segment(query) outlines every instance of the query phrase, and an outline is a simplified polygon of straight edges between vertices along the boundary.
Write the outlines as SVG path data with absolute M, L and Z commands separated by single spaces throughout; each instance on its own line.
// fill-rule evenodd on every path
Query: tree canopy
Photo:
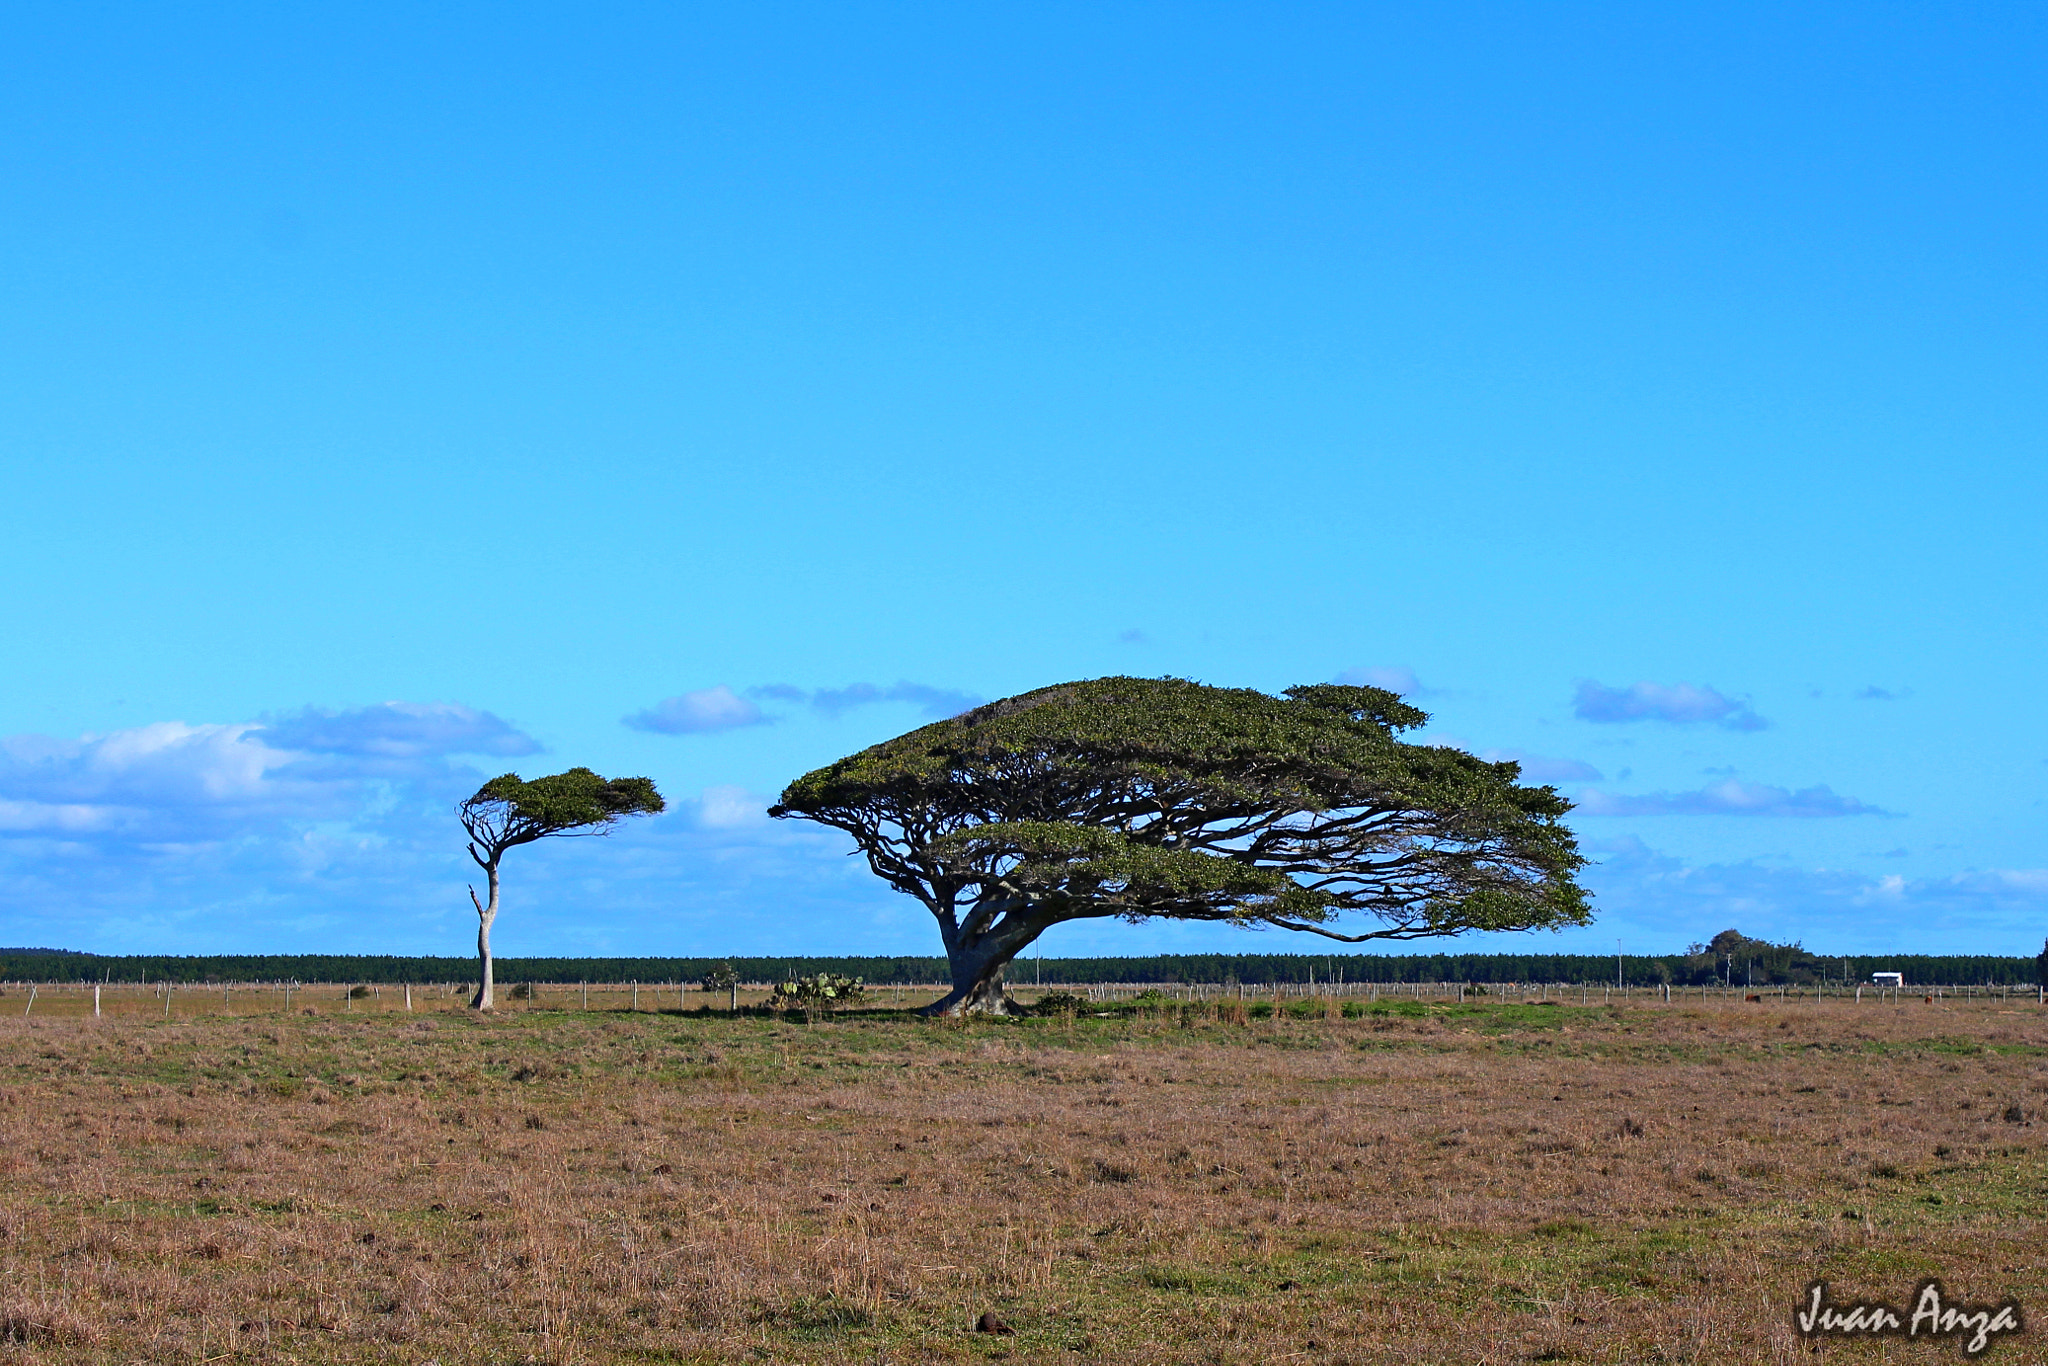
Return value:
M 888 885 L 919 899 L 936 918 L 953 967 L 954 991 L 939 1008 L 1002 1011 L 1001 966 L 1050 925 L 1086 917 L 1167 918 L 1289 928 L 1347 942 L 1441 936 L 1473 929 L 1551 928 L 1588 923 L 1592 911 L 1574 876 L 1584 862 L 1562 818 L 1571 807 L 1553 788 L 1519 785 L 1519 767 L 1398 738 L 1428 716 L 1383 688 L 1308 684 L 1277 696 L 1174 679 L 1111 677 L 1046 687 L 926 726 L 808 774 L 789 785 L 771 815 L 809 819 L 847 831 Z
M 459 815 L 471 839 L 470 854 L 482 866 L 493 853 L 545 837 L 601 834 L 623 816 L 660 813 L 666 806 L 650 779 L 643 777 L 605 779 L 588 768 L 578 768 L 528 781 L 511 772 L 489 780 L 459 806 Z
M 1732 927 L 1717 934 L 1704 944 L 1689 944 L 1684 967 L 1686 981 L 1723 981 L 1753 984 L 1808 983 L 1828 979 L 1832 960 L 1813 954 L 1798 943 L 1779 943 L 1747 936 Z

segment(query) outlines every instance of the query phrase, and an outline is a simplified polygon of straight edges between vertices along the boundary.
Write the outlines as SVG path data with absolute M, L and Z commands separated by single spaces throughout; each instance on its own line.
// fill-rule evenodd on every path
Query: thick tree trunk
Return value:
M 494 991 L 493 962 L 490 945 L 490 931 L 499 907 L 499 879 L 497 867 L 494 863 L 486 866 L 489 893 L 488 904 L 478 904 L 479 922 L 478 949 L 480 962 L 479 985 L 471 1003 L 472 1008 L 481 1011 L 494 1010 Z M 470 893 L 474 904 L 477 900 L 472 886 Z
M 972 947 L 948 945 L 952 990 L 944 997 L 919 1011 L 929 1017 L 980 1014 L 1002 1016 L 1018 1013 L 1003 989 L 1003 975 L 1008 964 L 1022 945 L 989 946 L 985 941 Z

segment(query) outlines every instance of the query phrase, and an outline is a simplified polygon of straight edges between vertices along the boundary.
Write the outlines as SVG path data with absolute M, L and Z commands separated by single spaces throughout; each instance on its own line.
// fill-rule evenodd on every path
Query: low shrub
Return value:
M 865 990 L 862 978 L 821 972 L 810 976 L 796 977 L 776 984 L 773 990 L 774 1003 L 779 1007 L 802 1009 L 808 1016 L 824 1009 L 828 1011 L 844 1005 L 859 1004 L 864 998 Z

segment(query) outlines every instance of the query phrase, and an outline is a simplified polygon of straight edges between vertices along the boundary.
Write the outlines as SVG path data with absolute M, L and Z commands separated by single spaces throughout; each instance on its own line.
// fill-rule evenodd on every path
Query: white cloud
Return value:
M 168 721 L 70 739 L 29 734 L 0 738 L 0 839 L 23 857 L 23 840 L 59 838 L 118 862 L 158 859 L 217 845 L 250 846 L 317 828 L 388 838 L 428 810 L 437 817 L 481 776 L 451 755 L 528 753 L 538 748 L 534 741 L 488 713 L 450 704 L 399 703 L 342 711 L 309 709 L 252 722 L 194 724 Z
M 670 734 L 709 733 L 768 723 L 771 719 L 755 703 L 734 693 L 730 687 L 723 684 L 666 698 L 654 707 L 624 718 L 624 724 L 635 729 Z
M 654 707 L 623 719 L 631 728 L 673 734 L 702 733 L 770 723 L 777 718 L 757 705 L 762 701 L 795 703 L 832 719 L 856 708 L 888 703 L 908 703 L 933 720 L 953 716 L 980 704 L 984 700 L 971 693 L 903 680 L 885 687 L 861 681 L 838 688 L 805 689 L 785 682 L 749 687 L 742 696 L 725 684 L 669 698 Z
M 701 828 L 709 830 L 731 830 L 766 823 L 771 819 L 765 814 L 772 801 L 739 786 L 719 785 L 705 788 L 695 803 L 695 823 Z
M 0 941 L 122 952 L 298 951 L 467 953 L 476 925 L 463 885 L 476 878 L 451 808 L 486 775 L 462 759 L 432 751 L 523 748 L 524 738 L 465 709 L 398 704 L 352 712 L 311 712 L 233 724 L 162 723 L 70 739 L 26 734 L 0 739 Z M 499 952 L 767 952 L 785 943 L 794 926 L 835 951 L 858 947 L 860 916 L 910 925 L 913 906 L 875 880 L 837 832 L 766 818 L 768 799 L 740 787 L 716 786 L 601 840 L 546 840 L 516 851 L 506 864 L 507 914 L 499 927 Z
M 117 825 L 116 813 L 231 808 L 264 803 L 279 784 L 272 776 L 299 756 L 264 745 L 260 727 L 250 723 L 195 725 L 172 721 L 68 740 L 23 734 L 0 739 L 0 798 L 16 803 L 89 808 L 102 814 L 91 820 L 77 814 L 67 822 L 74 828 Z
M 1726 927 L 1781 941 L 1799 940 L 1826 952 L 2035 952 L 2039 944 L 2041 919 L 2048 914 L 2048 869 L 1999 869 L 1923 878 L 1867 874 L 1847 869 L 1810 868 L 1752 861 L 1691 865 L 1631 838 L 1587 843 L 1597 862 L 1584 875 L 1602 917 L 1656 928 L 1674 944 L 1703 939 Z
M 141 844 L 186 845 L 248 835 L 286 823 L 350 821 L 375 817 L 421 785 L 438 790 L 470 771 L 449 764 L 451 754 L 530 754 L 539 745 L 492 714 L 450 704 L 398 703 L 341 711 L 307 709 L 254 722 L 194 724 L 172 720 L 70 739 L 29 734 L 0 738 L 0 832 L 60 832 L 73 837 Z
M 1958 895 L 1972 895 L 1991 899 L 2012 898 L 2036 898 L 2048 900 L 2048 869 L 2010 869 L 1965 872 L 1943 880 L 1940 884 Z
M 1748 703 L 1728 697 L 1710 686 L 1681 683 L 1672 686 L 1640 681 L 1625 688 L 1609 687 L 1590 680 L 1580 681 L 1574 694 L 1574 713 L 1579 719 L 1600 724 L 1614 724 L 1648 720 L 1679 724 L 1711 723 L 1730 730 L 1752 731 L 1766 728 L 1769 723 L 1753 711 Z
M 751 696 L 806 703 L 815 710 L 829 717 L 835 717 L 855 708 L 884 703 L 910 703 L 928 718 L 941 719 L 959 714 L 981 704 L 985 700 L 974 694 L 903 680 L 887 687 L 866 683 L 855 683 L 839 688 L 823 688 L 808 692 L 789 684 L 771 684 L 748 690 Z
M 1802 817 L 1811 818 L 1893 814 L 1853 798 L 1837 795 L 1825 784 L 1798 790 L 1730 780 L 1694 791 L 1620 795 L 1591 789 L 1574 798 L 1577 811 L 1590 816 L 1720 815 Z
M 310 916 L 344 933 L 383 922 L 387 932 L 356 943 L 374 949 L 389 943 L 387 915 L 416 916 L 445 889 L 459 890 L 461 841 L 449 810 L 483 776 L 443 751 L 514 752 L 532 747 L 531 740 L 486 713 L 450 705 L 393 703 L 354 711 L 306 711 L 249 722 L 198 724 L 170 721 L 72 738 L 17 734 L 0 740 L 0 940 L 32 934 L 43 942 L 118 950 L 170 945 L 296 948 L 292 918 Z
M 271 748 L 328 754 L 405 759 L 456 754 L 519 756 L 539 752 L 540 744 L 493 714 L 455 704 L 390 702 L 341 712 L 311 708 L 264 722 L 262 739 Z
M 1490 749 L 1479 752 L 1478 757 L 1492 763 L 1511 761 L 1520 764 L 1523 780 L 1540 783 L 1600 781 L 1603 775 L 1597 768 L 1580 760 L 1531 754 L 1517 750 Z
M 0 832 L 31 831 L 48 831 L 83 833 L 105 829 L 120 818 L 119 808 L 78 803 L 55 803 L 32 801 L 0 800 Z

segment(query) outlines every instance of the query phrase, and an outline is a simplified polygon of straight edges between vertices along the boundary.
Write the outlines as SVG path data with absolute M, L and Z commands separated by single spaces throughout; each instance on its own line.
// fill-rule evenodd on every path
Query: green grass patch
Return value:
M 1236 1277 L 1203 1268 L 1171 1264 L 1156 1264 L 1141 1267 L 1137 1275 L 1138 1281 L 1149 1289 L 1197 1295 L 1240 1295 L 1246 1293 L 1247 1285 Z

